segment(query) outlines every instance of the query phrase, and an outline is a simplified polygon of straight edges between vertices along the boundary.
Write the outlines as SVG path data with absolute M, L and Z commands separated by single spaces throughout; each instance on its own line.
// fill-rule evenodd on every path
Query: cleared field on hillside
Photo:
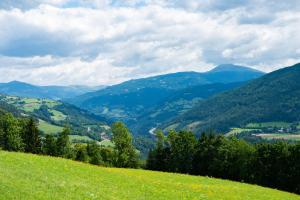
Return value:
M 173 200 L 180 199 L 193 200 L 191 199 L 210 200 L 269 200 L 300 200 L 300 196 L 267 188 L 223 180 L 201 177 L 139 170 L 108 168 L 99 167 L 63 159 L 40 156 L 18 153 L 11 153 L 0 151 L 0 199 L 90 199 L 133 200 L 137 199 L 164 200 L 169 199 Z
M 281 140 L 279 139 L 284 140 L 299 141 L 300 141 L 300 134 L 257 134 L 255 135 L 264 139 L 270 140 L 274 139 Z
M 51 124 L 42 120 L 39 120 L 39 124 L 38 126 L 39 130 L 43 131 L 46 134 L 56 134 L 62 131 L 63 129 L 64 128 L 59 126 L 53 125 Z
M 233 128 L 229 131 L 231 132 L 226 133 L 226 136 L 235 136 L 243 132 L 247 132 L 255 130 L 256 130 L 258 129 L 254 129 L 240 128 Z
M 234 127 L 236 128 L 231 128 L 231 130 L 224 135 L 229 136 L 238 136 L 243 133 L 252 133 L 252 136 L 268 140 L 279 140 L 296 141 L 300 141 L 300 123 L 274 122 L 265 122 L 263 123 L 250 123 L 245 126 L 245 127 L 240 128 Z
M 270 127 L 275 128 L 289 128 L 291 125 L 291 123 L 283 122 L 266 122 L 262 123 L 251 123 L 247 125 L 246 124 L 246 128 L 266 128 Z
M 87 136 L 73 135 L 69 135 L 70 140 L 74 143 L 86 143 L 94 141 L 94 140 L 90 138 Z

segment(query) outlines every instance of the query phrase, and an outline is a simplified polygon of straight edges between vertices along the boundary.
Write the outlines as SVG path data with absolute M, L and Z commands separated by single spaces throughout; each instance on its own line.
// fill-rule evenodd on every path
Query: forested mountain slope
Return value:
M 238 87 L 246 83 L 244 82 L 240 82 L 236 83 L 229 83 L 227 84 L 219 83 L 195 86 L 180 90 L 176 91 L 159 103 L 148 110 L 144 112 L 139 116 L 137 118 L 138 123 L 132 124 L 131 129 L 135 131 L 135 133 L 142 134 L 148 134 L 148 131 L 160 125 L 164 124 L 168 121 L 185 112 L 189 110 L 200 102 L 216 94 Z
M 251 81 L 247 84 L 237 89 L 220 94 L 200 103 L 191 109 L 190 111 L 179 116 L 167 125 L 180 129 L 184 128 L 191 129 L 198 132 L 205 129 L 215 129 L 219 131 L 228 131 L 230 127 L 237 127 L 246 125 L 247 123 L 256 122 L 267 122 L 276 121 L 291 122 L 300 121 L 300 64 L 296 64 L 296 65 L 279 70 L 266 75 L 258 79 Z
M 124 121 L 130 125 L 137 122 L 139 116 L 145 112 L 159 104 L 170 96 L 175 95 L 177 91 L 196 86 L 218 83 L 230 83 L 250 80 L 261 76 L 264 72 L 257 71 L 250 68 L 227 64 L 229 65 L 221 65 L 210 71 L 205 73 L 191 72 L 182 72 L 151 77 L 127 81 L 117 85 L 111 86 L 99 91 L 85 94 L 77 97 L 70 100 L 70 102 L 80 107 L 101 115 L 113 120 L 120 120 Z

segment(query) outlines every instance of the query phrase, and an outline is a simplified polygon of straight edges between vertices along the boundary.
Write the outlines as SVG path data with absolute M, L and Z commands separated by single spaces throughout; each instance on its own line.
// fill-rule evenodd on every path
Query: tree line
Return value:
M 293 192 L 300 194 L 300 143 L 290 144 L 285 142 L 263 143 L 251 144 L 236 138 L 227 138 L 212 132 L 204 133 L 197 139 L 193 133 L 188 131 L 170 131 L 166 137 L 162 131 L 157 131 L 156 136 L 156 147 L 149 152 L 145 167 L 146 169 L 153 170 L 214 177 L 255 184 Z M 113 141 L 115 147 L 103 147 L 94 142 L 86 144 L 72 144 L 69 139 L 71 131 L 67 125 L 57 136 L 47 135 L 42 138 L 37 126 L 37 122 L 33 119 L 21 118 L 17 118 L 10 114 L 2 114 L 0 117 L 0 149 L 10 151 L 14 151 L 53 156 L 66 158 L 97 165 L 130 168 L 137 168 L 141 166 L 138 154 L 132 143 L 132 135 L 126 126 L 122 122 L 117 122 L 112 125 Z
M 62 132 L 60 132 L 57 136 L 47 135 L 42 138 L 36 122 L 34 119 L 21 118 L 17 118 L 10 114 L 4 114 L 0 116 L 0 149 L 9 151 L 13 151 L 47 155 L 66 158 L 98 165 L 131 168 L 137 168 L 139 164 L 138 154 L 132 143 L 132 136 L 127 127 L 122 122 L 117 122 L 112 125 L 113 139 L 114 147 L 104 147 L 97 144 L 96 141 L 86 144 L 73 144 L 70 142 L 69 135 L 71 135 L 71 131 L 69 127 L 65 126 Z
M 251 144 L 235 138 L 229 138 L 210 132 L 206 133 L 202 133 L 198 140 L 192 132 L 184 131 L 177 132 L 171 130 L 166 137 L 162 131 L 157 131 L 156 135 L 157 141 L 155 149 L 151 150 L 149 153 L 146 166 L 147 169 L 160 171 L 182 173 L 196 175 L 207 176 L 226 179 L 260 185 L 264 186 L 292 192 L 300 194 L 300 143 L 296 144 L 291 144 L 281 141 L 273 143 L 267 143 Z

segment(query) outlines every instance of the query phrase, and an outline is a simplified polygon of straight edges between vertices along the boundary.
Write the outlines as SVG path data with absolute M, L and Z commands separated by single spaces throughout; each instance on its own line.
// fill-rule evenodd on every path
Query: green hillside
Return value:
M 239 127 L 244 127 L 250 123 L 273 122 L 283 122 L 296 123 L 300 121 L 300 86 L 299 82 L 300 78 L 300 64 L 298 64 L 271 73 L 250 82 L 244 86 L 215 96 L 205 101 L 201 102 L 190 111 L 178 117 L 167 125 L 181 129 L 190 128 L 194 131 L 199 133 L 202 129 L 215 129 L 224 132 L 229 131 L 230 128 Z
M 0 102 L 3 109 L 8 111 L 14 113 L 19 116 L 28 116 L 33 117 L 38 120 L 39 124 L 39 129 L 44 134 L 51 134 L 56 135 L 57 133 L 62 131 L 63 127 L 67 124 L 72 128 L 72 134 L 77 135 L 87 136 L 91 139 L 100 140 L 102 136 L 109 134 L 109 131 L 106 127 L 105 119 L 102 118 L 64 102 L 47 99 L 37 98 L 32 98 L 12 96 L 0 95 Z
M 11 153 L 0 151 L 0 199 L 106 199 L 120 199 L 124 200 L 145 199 L 161 200 L 170 199 L 185 199 L 189 200 L 194 199 L 204 199 L 242 200 L 247 199 L 264 200 L 268 199 L 277 200 L 299 200 L 300 196 L 280 191 L 257 186 L 210 178 L 140 170 L 109 168 L 104 168 L 63 159 L 19 153 Z

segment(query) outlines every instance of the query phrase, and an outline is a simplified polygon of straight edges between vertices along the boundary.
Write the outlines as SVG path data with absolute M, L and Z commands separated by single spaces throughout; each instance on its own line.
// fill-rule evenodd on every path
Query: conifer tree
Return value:
M 75 160 L 85 162 L 89 161 L 88 160 L 87 147 L 79 144 L 77 144 L 76 146 L 75 144 L 76 153 Z
M 56 143 L 57 149 L 57 155 L 61 157 L 70 158 L 72 157 L 71 146 L 69 139 L 69 135 L 71 134 L 70 128 L 67 126 L 66 125 L 61 133 L 59 133 Z
M 46 135 L 45 139 L 43 143 L 43 153 L 47 155 L 53 156 L 57 156 L 57 152 L 56 139 L 55 140 L 54 136 L 50 135 Z
M 39 131 L 36 122 L 31 117 L 25 124 L 25 126 L 23 132 L 23 139 L 25 146 L 25 152 L 28 152 L 37 154 L 41 152 L 41 139 L 39 135 Z
M 93 142 L 89 144 L 88 143 L 87 149 L 87 153 L 89 157 L 90 158 L 89 163 L 96 165 L 98 165 L 102 164 L 102 159 L 100 151 L 100 147 L 95 141 Z

